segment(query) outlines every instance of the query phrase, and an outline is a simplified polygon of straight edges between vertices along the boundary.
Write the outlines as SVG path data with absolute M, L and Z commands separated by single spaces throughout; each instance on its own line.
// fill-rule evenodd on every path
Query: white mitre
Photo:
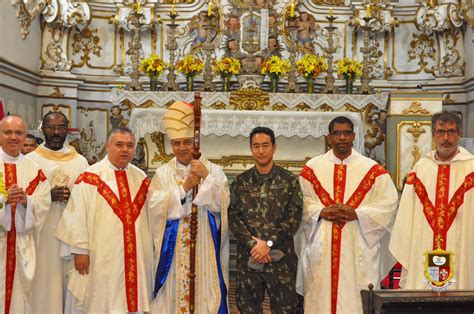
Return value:
M 182 101 L 177 101 L 170 106 L 163 116 L 163 126 L 168 136 L 171 140 L 175 139 L 184 138 L 193 138 L 194 134 L 194 118 L 193 107 L 192 105 Z

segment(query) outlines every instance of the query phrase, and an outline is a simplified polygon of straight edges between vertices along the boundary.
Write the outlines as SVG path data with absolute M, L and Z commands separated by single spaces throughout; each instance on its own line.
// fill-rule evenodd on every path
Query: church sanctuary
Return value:
M 0 235 L 0 310 L 5 312 L 44 313 L 37 307 L 37 285 L 48 289 L 49 268 L 34 258 L 22 262 L 38 263 L 26 276 L 19 260 L 22 232 L 30 233 L 40 255 L 43 228 L 50 231 L 51 241 L 59 241 L 53 254 L 64 263 L 58 271 L 58 313 L 292 313 L 473 313 L 474 301 L 474 0 L 0 0 L 0 165 L 0 226 L 6 231 Z M 109 267 L 95 250 L 109 246 L 91 246 L 103 226 L 87 233 L 91 245 L 68 243 L 76 229 L 69 219 L 59 239 L 56 225 L 65 223 L 62 213 L 79 209 L 75 187 L 91 189 L 91 178 L 101 180 L 93 197 L 102 198 L 90 211 L 111 211 L 110 216 L 117 220 L 120 255 L 109 255 L 116 276 L 102 277 L 97 267 Z M 27 185 L 18 187 L 9 177 L 9 165 L 31 158 L 10 148 L 24 142 L 26 135 L 51 157 L 44 172 L 51 187 L 52 206 L 34 228 L 21 231 L 20 213 L 37 213 Z M 290 232 L 274 220 L 271 204 L 285 193 L 289 183 L 276 183 L 276 167 L 294 179 L 297 226 Z M 54 161 L 65 161 L 71 156 L 84 156 L 84 169 L 68 175 L 64 200 L 55 195 Z M 273 290 L 285 282 L 280 275 L 273 277 L 280 264 L 287 263 L 298 302 L 288 311 Z M 113 145 L 121 138 L 130 138 L 136 149 L 121 167 L 112 161 Z M 236 187 L 240 175 L 259 168 L 268 156 L 271 173 L 256 172 L 246 185 Z M 130 203 L 124 196 L 118 174 L 133 169 L 142 186 L 128 177 Z M 242 240 L 232 230 L 236 202 L 244 213 L 238 216 L 249 238 Z M 132 227 L 116 217 L 136 210 L 135 192 L 143 213 Z M 98 302 L 110 294 L 89 290 L 92 283 L 114 292 L 123 302 Z M 242 293 L 246 289 L 263 303 L 250 312 Z M 248 200 L 233 197 L 246 191 L 256 205 L 245 212 Z M 87 171 L 111 166 L 111 178 Z M 170 182 L 159 176 L 169 167 L 178 174 Z M 271 129 L 275 137 L 259 132 L 251 133 L 257 126 Z M 63 131 L 65 139 L 54 149 L 55 136 Z M 179 120 L 187 135 L 180 129 L 163 121 Z M 87 257 L 86 268 L 78 267 L 78 256 Z M 26 130 L 14 129 L 17 120 L 26 122 Z M 269 141 L 257 147 L 254 139 L 266 137 Z M 261 216 L 260 228 L 247 220 Z M 298 257 L 290 264 L 288 250 Z M 107 192 L 100 192 L 100 184 L 109 185 Z M 252 283 L 239 279 L 242 271 Z M 185 152 L 194 160 L 182 162 Z M 290 221 L 283 210 L 282 224 Z M 188 190 L 188 181 L 199 180 Z M 211 205 L 203 204 L 205 192 Z M 49 217 L 57 209 L 54 223 Z M 163 184 L 176 187 L 168 191 Z

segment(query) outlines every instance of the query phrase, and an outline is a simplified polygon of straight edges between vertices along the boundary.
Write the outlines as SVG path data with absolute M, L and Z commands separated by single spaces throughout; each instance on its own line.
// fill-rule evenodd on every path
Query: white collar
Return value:
M 355 157 L 358 153 L 353 149 L 351 150 L 351 154 L 343 160 L 341 160 L 334 155 L 334 151 L 331 149 L 328 153 L 328 157 L 330 160 L 332 162 L 336 164 L 347 164 L 351 162 Z
M 448 161 L 444 161 L 438 160 L 435 157 L 435 156 L 437 152 L 436 150 L 430 151 L 427 155 L 427 157 L 435 163 L 438 164 L 451 164 L 455 162 L 458 162 L 468 160 L 474 160 L 474 155 L 470 154 L 471 153 L 464 148 L 460 146 L 458 146 L 458 152 L 452 159 Z
M 52 150 L 46 147 L 44 142 L 40 145 L 46 150 L 50 152 L 57 153 L 61 153 L 66 154 L 64 153 L 69 153 L 71 149 L 68 145 L 63 145 L 63 147 L 61 149 L 57 150 Z
M 5 163 L 11 163 L 15 164 L 20 161 L 24 159 L 24 155 L 20 152 L 18 156 L 14 157 L 9 155 L 4 151 L 3 150 L 1 146 L 0 148 L 0 157 L 4 162 Z

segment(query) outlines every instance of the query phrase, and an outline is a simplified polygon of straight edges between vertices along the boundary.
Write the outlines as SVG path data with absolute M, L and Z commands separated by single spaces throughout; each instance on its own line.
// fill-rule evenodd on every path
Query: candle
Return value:
M 295 4 L 293 1 L 290 6 L 290 17 L 294 17 L 295 15 Z
M 175 8 L 173 3 L 171 9 L 171 14 L 174 15 L 175 13 Z
M 141 9 L 141 5 L 139 1 L 137 5 L 137 11 L 136 9 L 137 13 L 140 13 Z
M 371 16 L 370 4 L 368 4 L 366 10 L 366 17 L 370 18 Z
M 208 6 L 208 16 L 211 16 L 212 14 L 212 1 L 209 1 Z
M 333 17 L 333 9 L 331 6 L 330 9 L 329 16 L 332 17 Z

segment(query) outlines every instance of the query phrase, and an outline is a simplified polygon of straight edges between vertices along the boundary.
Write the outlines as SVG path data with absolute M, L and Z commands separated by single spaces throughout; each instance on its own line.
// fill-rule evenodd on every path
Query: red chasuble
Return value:
M 7 234 L 6 274 L 5 285 L 6 290 L 5 293 L 5 313 L 9 314 L 12 297 L 14 279 L 16 263 L 16 231 L 15 222 L 16 204 L 12 203 L 10 206 L 11 210 L 11 227 Z M 4 163 L 5 183 L 7 190 L 13 185 L 17 184 L 17 179 L 16 164 L 10 164 Z M 37 175 L 29 184 L 25 191 L 25 195 L 32 195 L 39 183 L 44 181 L 47 179 L 41 170 L 39 170 Z
M 132 203 L 126 172 L 116 170 L 115 175 L 118 188 L 119 196 L 117 197 L 107 184 L 101 180 L 99 176 L 93 173 L 85 172 L 78 177 L 76 184 L 83 182 L 97 187 L 98 192 L 107 202 L 122 223 L 123 228 L 124 250 L 125 274 L 125 281 L 127 302 L 128 312 L 138 312 L 138 286 L 136 236 L 135 223 L 140 214 L 141 210 L 145 203 L 150 182 L 148 178 L 144 179 Z
M 347 165 L 334 164 L 333 184 L 334 188 L 334 199 L 329 194 L 322 186 L 312 169 L 307 166 L 304 167 L 300 175 L 312 184 L 315 192 L 324 206 L 328 206 L 334 204 L 344 204 L 344 200 L 346 181 Z M 331 259 L 331 313 L 336 314 L 340 264 L 341 244 L 342 230 L 345 225 L 332 224 Z M 374 165 L 368 172 L 362 180 L 352 195 L 346 203 L 353 208 L 357 209 L 367 193 L 369 192 L 375 182 L 375 178 L 388 172 L 380 165 Z

